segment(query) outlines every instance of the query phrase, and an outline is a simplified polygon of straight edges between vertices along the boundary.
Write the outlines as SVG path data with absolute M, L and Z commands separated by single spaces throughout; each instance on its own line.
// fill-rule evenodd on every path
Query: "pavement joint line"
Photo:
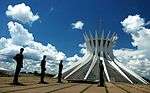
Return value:
M 57 83 L 55 84 L 53 84 L 45 86 L 40 86 L 36 87 L 26 88 L 14 90 L 6 91 L 0 93 L 7 93 L 11 92 L 20 91 L 31 89 L 33 89 L 45 87 L 59 85 Z
M 142 88 L 144 88 L 148 90 L 150 90 L 150 88 L 139 86 L 137 87 Z
M 17 86 L 9 83 L 10 85 L 5 86 L 1 86 L 0 88 L 5 88 L 9 87 L 13 87 Z M 26 84 L 23 86 L 35 85 L 34 83 L 27 85 Z
M 150 85 L 149 88 L 141 86 L 138 86 L 138 88 L 143 88 L 149 90 L 150 90 Z
M 145 88 L 149 90 L 150 90 L 150 88 L 145 87 L 141 86 L 137 86 L 141 88 Z M 149 85 L 149 87 L 150 87 L 150 86 Z
M 46 92 L 44 93 L 50 93 L 64 89 L 68 88 L 79 85 L 81 84 L 74 84 L 60 88 L 56 89 Z
M 116 83 L 112 83 L 112 84 L 121 89 L 128 93 L 132 93 L 131 92 L 120 86 L 115 84 Z
M 125 84 L 121 84 L 125 86 L 134 88 L 142 92 L 146 93 L 150 93 L 150 92 L 145 91 L 134 86 L 129 85 Z
M 83 89 L 80 93 L 84 93 L 85 91 L 91 87 L 92 87 L 92 84 Z
M 11 85 L 9 86 L 1 86 L 0 88 L 12 87 Z

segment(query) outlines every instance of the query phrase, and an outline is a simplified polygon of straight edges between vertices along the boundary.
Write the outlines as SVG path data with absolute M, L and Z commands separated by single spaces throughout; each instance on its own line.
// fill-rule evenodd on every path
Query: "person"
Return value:
M 103 72 L 104 74 L 104 68 L 102 62 L 102 60 L 100 60 L 99 65 L 100 72 L 100 76 L 99 85 L 97 86 L 104 87 L 104 77 Z
M 15 63 L 17 63 L 14 77 L 13 82 L 13 84 L 17 85 L 21 85 L 22 84 L 18 82 L 18 77 L 21 70 L 22 67 L 23 69 L 23 58 L 24 58 L 23 54 L 24 48 L 22 48 L 21 47 L 20 52 L 19 54 L 15 54 L 17 55 L 12 58 L 17 62 Z
M 40 83 L 46 84 L 48 83 L 44 81 L 45 73 L 46 69 L 45 64 L 46 66 L 46 55 L 44 55 L 42 60 L 41 63 L 41 78 Z
M 58 83 L 62 83 L 61 78 L 62 78 L 62 74 L 63 64 L 62 65 L 63 60 L 61 60 L 59 66 L 58 79 Z

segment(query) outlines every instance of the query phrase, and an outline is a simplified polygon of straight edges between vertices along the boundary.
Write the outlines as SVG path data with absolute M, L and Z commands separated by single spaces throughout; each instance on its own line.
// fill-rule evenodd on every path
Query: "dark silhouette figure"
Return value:
M 62 65 L 63 60 L 61 60 L 59 65 L 59 69 L 58 78 L 58 83 L 62 83 L 61 78 L 62 78 L 62 74 L 63 64 Z
M 46 55 L 44 55 L 42 60 L 41 63 L 41 78 L 40 83 L 46 84 L 48 83 L 44 81 L 45 73 L 46 69 L 45 64 L 46 66 Z
M 13 84 L 17 85 L 21 85 L 22 84 L 18 82 L 18 77 L 21 70 L 22 67 L 23 69 L 23 57 L 24 59 L 23 53 L 24 49 L 22 48 L 21 47 L 20 52 L 19 54 L 15 54 L 17 55 L 13 57 L 13 58 L 16 62 L 17 63 L 14 77 L 13 82 Z
M 104 68 L 102 62 L 102 60 L 100 60 L 99 64 L 100 74 L 100 78 L 99 85 L 97 86 L 104 87 L 104 77 L 103 72 L 104 74 Z

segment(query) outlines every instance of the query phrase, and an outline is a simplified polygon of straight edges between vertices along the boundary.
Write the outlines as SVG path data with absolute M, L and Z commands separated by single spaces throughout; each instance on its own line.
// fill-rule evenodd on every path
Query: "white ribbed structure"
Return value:
M 98 82 L 100 73 L 99 72 L 99 65 L 98 67 L 99 60 L 97 59 L 101 59 L 103 61 L 104 71 L 104 77 L 105 81 L 110 82 L 120 82 L 137 83 L 142 83 L 147 84 L 147 81 L 146 81 L 141 77 L 122 65 L 113 54 L 113 46 L 117 39 L 117 37 L 115 33 L 113 33 L 110 37 L 110 32 L 105 36 L 103 31 L 101 35 L 99 35 L 96 31 L 94 38 L 91 32 L 88 36 L 85 32 L 84 37 L 87 48 L 87 54 L 85 54 L 83 58 L 74 64 L 63 71 L 63 78 L 72 81 L 83 81 Z

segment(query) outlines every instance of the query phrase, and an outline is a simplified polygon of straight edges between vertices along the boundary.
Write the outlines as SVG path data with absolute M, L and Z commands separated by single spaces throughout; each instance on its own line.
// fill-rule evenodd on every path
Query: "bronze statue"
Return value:
M 46 84 L 48 83 L 44 81 L 45 73 L 46 69 L 45 64 L 46 66 L 46 55 L 44 55 L 42 60 L 41 63 L 41 78 L 40 83 Z
M 97 86 L 104 87 L 104 68 L 102 62 L 102 60 L 98 59 L 100 60 L 99 65 L 100 74 L 99 77 L 100 75 L 99 85 Z
M 18 82 L 18 77 L 21 70 L 22 67 L 23 69 L 23 57 L 24 59 L 23 53 L 24 49 L 22 48 L 21 47 L 20 52 L 19 54 L 15 54 L 17 55 L 12 58 L 17 62 L 15 63 L 17 63 L 14 77 L 13 82 L 13 84 L 18 85 L 22 84 Z
M 62 78 L 62 74 L 63 64 L 62 65 L 63 60 L 61 60 L 59 66 L 58 79 L 58 83 L 62 83 L 61 78 Z

